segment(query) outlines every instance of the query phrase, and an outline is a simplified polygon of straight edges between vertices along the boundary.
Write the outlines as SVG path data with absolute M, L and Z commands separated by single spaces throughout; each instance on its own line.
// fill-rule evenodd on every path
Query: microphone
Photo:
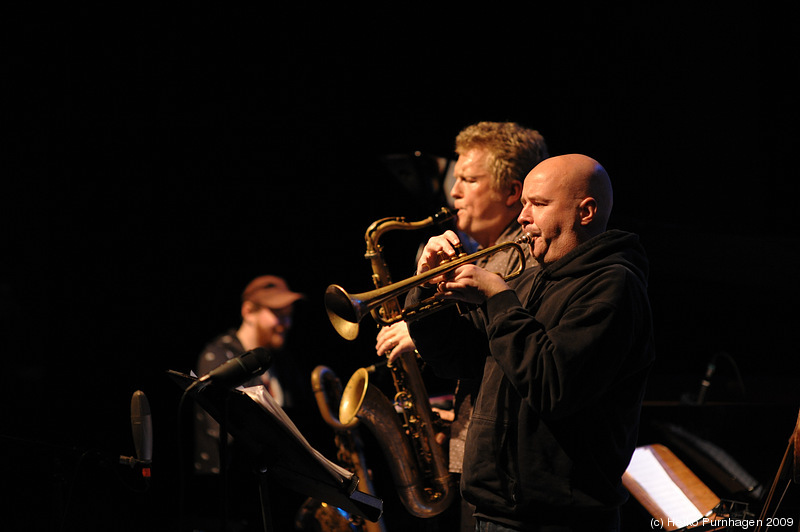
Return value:
M 131 401 L 131 422 L 132 432 L 136 454 L 136 458 L 123 456 L 120 457 L 120 463 L 129 465 L 132 467 L 137 464 L 142 465 L 142 475 L 145 477 L 150 477 L 150 465 L 152 461 L 153 436 L 152 429 L 152 421 L 149 403 L 144 392 L 138 390 L 134 392 Z
M 711 379 L 716 370 L 716 361 L 718 354 L 713 354 L 709 361 L 703 377 L 701 381 L 699 390 L 697 394 L 693 394 L 689 392 L 681 393 L 680 402 L 689 405 L 699 406 L 704 405 L 707 392 L 711 384 Z
M 201 384 L 210 382 L 228 388 L 234 388 L 242 384 L 252 378 L 265 372 L 270 366 L 272 362 L 272 355 L 269 350 L 263 347 L 258 347 L 247 352 L 240 356 L 230 360 L 213 370 L 206 375 L 202 377 L 190 386 L 190 389 Z
M 700 405 L 704 404 L 705 400 L 705 396 L 709 388 L 711 383 L 711 378 L 716 370 L 715 359 L 717 357 L 712 357 L 712 358 L 708 365 L 703 379 L 701 383 L 699 391 L 697 395 L 696 404 Z
M 131 404 L 131 419 L 132 431 L 137 458 L 143 463 L 150 464 L 152 460 L 153 437 L 152 430 L 152 421 L 149 403 L 145 395 L 142 391 L 138 390 L 133 393 Z

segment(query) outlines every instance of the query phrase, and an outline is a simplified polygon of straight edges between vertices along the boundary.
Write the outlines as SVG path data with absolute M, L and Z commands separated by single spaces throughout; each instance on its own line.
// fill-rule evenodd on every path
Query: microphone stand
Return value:
M 269 497 L 269 488 L 266 471 L 266 470 L 259 472 L 259 492 L 261 504 L 262 516 L 262 520 L 264 528 L 264 532 L 270 532 L 272 525 L 271 503 Z
M 224 402 L 223 414 L 219 422 L 219 435 L 220 475 L 220 494 L 222 506 L 221 525 L 220 532 L 225 532 L 230 515 L 229 490 L 229 483 L 230 479 L 228 457 L 229 450 L 228 441 L 228 431 L 227 427 L 229 414 L 229 402 L 226 398 Z
M 119 458 L 119 464 L 123 465 L 127 465 L 132 468 L 136 468 L 137 466 L 141 468 L 141 475 L 146 479 L 150 479 L 151 475 L 150 465 L 152 464 L 152 460 L 142 460 L 135 457 L 120 455 Z

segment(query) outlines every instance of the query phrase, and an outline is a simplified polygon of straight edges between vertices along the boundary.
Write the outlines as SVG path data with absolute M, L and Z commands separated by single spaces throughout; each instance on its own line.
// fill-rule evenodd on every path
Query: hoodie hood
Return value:
M 545 278 L 554 280 L 566 277 L 580 276 L 603 267 L 620 264 L 636 274 L 646 287 L 649 273 L 649 263 L 646 253 L 639 240 L 638 235 L 620 230 L 609 230 L 585 242 L 569 252 L 565 256 L 544 268 L 541 275 Z

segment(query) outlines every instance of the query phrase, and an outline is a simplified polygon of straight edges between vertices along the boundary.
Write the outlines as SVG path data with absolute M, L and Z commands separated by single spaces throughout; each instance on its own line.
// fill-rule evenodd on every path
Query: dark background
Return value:
M 439 208 L 421 164 L 426 156 L 452 157 L 453 138 L 460 129 L 479 120 L 513 120 L 542 132 L 553 154 L 582 152 L 605 165 L 616 187 L 614 226 L 639 233 L 652 259 L 651 298 L 657 325 L 659 358 L 650 383 L 642 440 L 660 441 L 651 420 L 682 424 L 729 452 L 766 486 L 770 484 L 794 425 L 800 398 L 796 348 L 798 239 L 795 229 L 798 177 L 791 156 L 798 139 L 792 73 L 795 69 L 797 21 L 778 13 L 766 16 L 749 5 L 719 8 L 620 4 L 615 7 L 480 7 L 455 14 L 410 7 L 349 12 L 267 8 L 110 6 L 101 3 L 12 13 L 4 58 L 3 266 L 0 290 L 6 369 L 2 372 L 3 440 L 15 494 L 4 513 L 11 522 L 86 529 L 152 529 L 175 526 L 181 454 L 178 388 L 166 377 L 166 370 L 189 371 L 204 343 L 238 321 L 238 293 L 252 277 L 268 272 L 282 275 L 308 298 L 299 305 L 290 345 L 306 372 L 324 363 L 345 380 L 354 369 L 373 362 L 371 322 L 353 344 L 338 338 L 326 320 L 321 294 L 333 282 L 355 292 L 371 288 L 362 234 L 373 220 L 391 215 L 420 220 Z M 149 489 L 112 457 L 133 454 L 129 414 L 130 396 L 137 388 L 147 393 L 154 416 L 154 476 Z M 395 278 L 407 276 L 416 240 L 387 235 Z M 688 407 L 712 356 L 718 366 L 707 400 L 724 406 Z M 397 154 L 420 173 L 400 173 L 385 161 Z

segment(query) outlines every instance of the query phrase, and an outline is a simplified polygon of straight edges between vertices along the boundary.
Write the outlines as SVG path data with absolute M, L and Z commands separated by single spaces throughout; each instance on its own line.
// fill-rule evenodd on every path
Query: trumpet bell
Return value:
M 332 325 L 338 334 L 344 338 L 352 341 L 358 336 L 359 328 L 359 323 L 362 317 L 357 309 L 357 306 L 349 295 L 341 286 L 335 285 L 330 285 L 325 292 L 324 301 L 328 317 Z

